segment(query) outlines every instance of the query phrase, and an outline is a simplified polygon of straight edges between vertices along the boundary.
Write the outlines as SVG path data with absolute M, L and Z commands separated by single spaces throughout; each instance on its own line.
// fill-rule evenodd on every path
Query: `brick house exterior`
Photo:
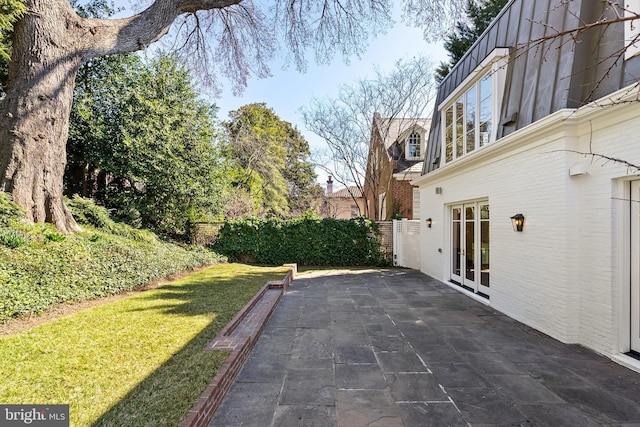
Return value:
M 388 220 L 399 217 L 410 219 L 417 219 L 419 215 L 414 206 L 415 202 L 418 198 L 417 186 L 411 184 L 412 180 L 418 178 L 422 169 L 425 147 L 431 120 L 419 118 L 411 119 L 404 118 L 386 119 L 376 113 L 373 118 L 364 188 L 364 196 L 366 203 L 366 216 L 374 220 Z

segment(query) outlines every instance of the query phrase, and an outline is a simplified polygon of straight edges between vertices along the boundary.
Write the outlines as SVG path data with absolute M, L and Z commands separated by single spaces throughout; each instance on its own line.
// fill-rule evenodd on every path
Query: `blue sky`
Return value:
M 390 71 L 398 59 L 416 56 L 429 56 L 435 65 L 447 58 L 446 52 L 440 44 L 428 44 L 423 40 L 421 31 L 398 23 L 392 30 L 372 41 L 368 50 L 361 59 L 352 58 L 349 65 L 344 64 L 341 58 L 336 58 L 329 66 L 317 66 L 311 63 L 307 72 L 303 74 L 290 67 L 288 70 L 283 70 L 274 65 L 272 69 L 272 77 L 265 79 L 254 79 L 250 80 L 244 94 L 238 97 L 232 95 L 229 87 L 224 88 L 221 98 L 215 101 L 220 109 L 218 116 L 226 120 L 228 112 L 250 103 L 264 102 L 270 107 L 284 120 L 290 122 L 298 128 L 310 144 L 312 150 L 323 149 L 324 141 L 312 132 L 306 129 L 299 108 L 308 105 L 313 98 L 333 97 L 337 95 L 339 87 L 353 82 L 367 76 L 373 76 L 375 67 L 382 71 Z M 324 184 L 328 178 L 323 171 L 317 170 L 319 184 Z
M 306 129 L 299 109 L 307 104 L 314 98 L 332 97 L 337 95 L 340 86 L 354 82 L 358 79 L 373 75 L 376 68 L 383 72 L 390 71 L 399 59 L 421 56 L 428 56 L 435 65 L 448 58 L 441 43 L 428 43 L 424 41 L 421 30 L 404 25 L 397 15 L 395 26 L 387 32 L 370 41 L 369 49 L 359 58 L 353 57 L 347 66 L 340 57 L 335 58 L 330 65 L 318 66 L 310 60 L 307 72 L 302 74 L 291 67 L 285 70 L 275 62 L 271 67 L 272 77 L 264 79 L 250 79 L 242 96 L 235 96 L 231 93 L 230 85 L 223 81 L 223 89 L 220 98 L 213 99 L 220 109 L 218 115 L 221 120 L 228 119 L 228 112 L 250 103 L 263 102 L 273 109 L 280 118 L 291 123 L 298 128 L 310 144 L 312 150 L 322 149 L 324 145 L 322 139 Z M 319 183 L 324 184 L 327 178 L 325 173 L 317 170 Z M 130 8 L 128 0 L 117 0 L 115 4 Z

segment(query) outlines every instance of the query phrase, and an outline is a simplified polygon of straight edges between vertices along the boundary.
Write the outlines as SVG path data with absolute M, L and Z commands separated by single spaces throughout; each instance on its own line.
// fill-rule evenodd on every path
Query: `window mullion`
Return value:
M 475 121 L 475 130 L 474 128 L 475 136 L 475 149 L 480 149 L 480 99 L 481 95 L 480 90 L 480 80 L 475 83 L 476 91 L 475 96 L 476 114 L 474 119 Z

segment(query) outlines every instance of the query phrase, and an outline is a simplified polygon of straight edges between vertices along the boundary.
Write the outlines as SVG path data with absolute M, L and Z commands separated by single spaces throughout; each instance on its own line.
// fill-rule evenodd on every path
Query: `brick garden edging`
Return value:
M 267 321 L 294 278 L 297 271 L 297 264 L 285 264 L 291 268 L 281 281 L 269 281 L 264 286 L 234 318 L 231 322 L 224 327 L 212 342 L 208 343 L 206 350 L 231 350 L 231 353 L 210 384 L 200 396 L 178 427 L 206 427 L 209 423 L 255 345 Z

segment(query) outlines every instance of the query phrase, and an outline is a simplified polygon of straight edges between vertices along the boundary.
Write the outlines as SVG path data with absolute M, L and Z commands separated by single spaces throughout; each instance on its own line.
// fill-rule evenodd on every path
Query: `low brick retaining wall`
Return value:
M 296 265 L 292 263 L 283 280 L 277 281 L 269 281 L 247 304 L 220 332 L 213 341 L 208 344 L 206 348 L 210 350 L 231 350 L 231 353 L 212 381 L 180 424 L 180 427 L 206 427 L 209 423 L 235 379 L 256 343 L 269 318 L 275 309 L 282 296 L 294 278 L 297 271 Z

